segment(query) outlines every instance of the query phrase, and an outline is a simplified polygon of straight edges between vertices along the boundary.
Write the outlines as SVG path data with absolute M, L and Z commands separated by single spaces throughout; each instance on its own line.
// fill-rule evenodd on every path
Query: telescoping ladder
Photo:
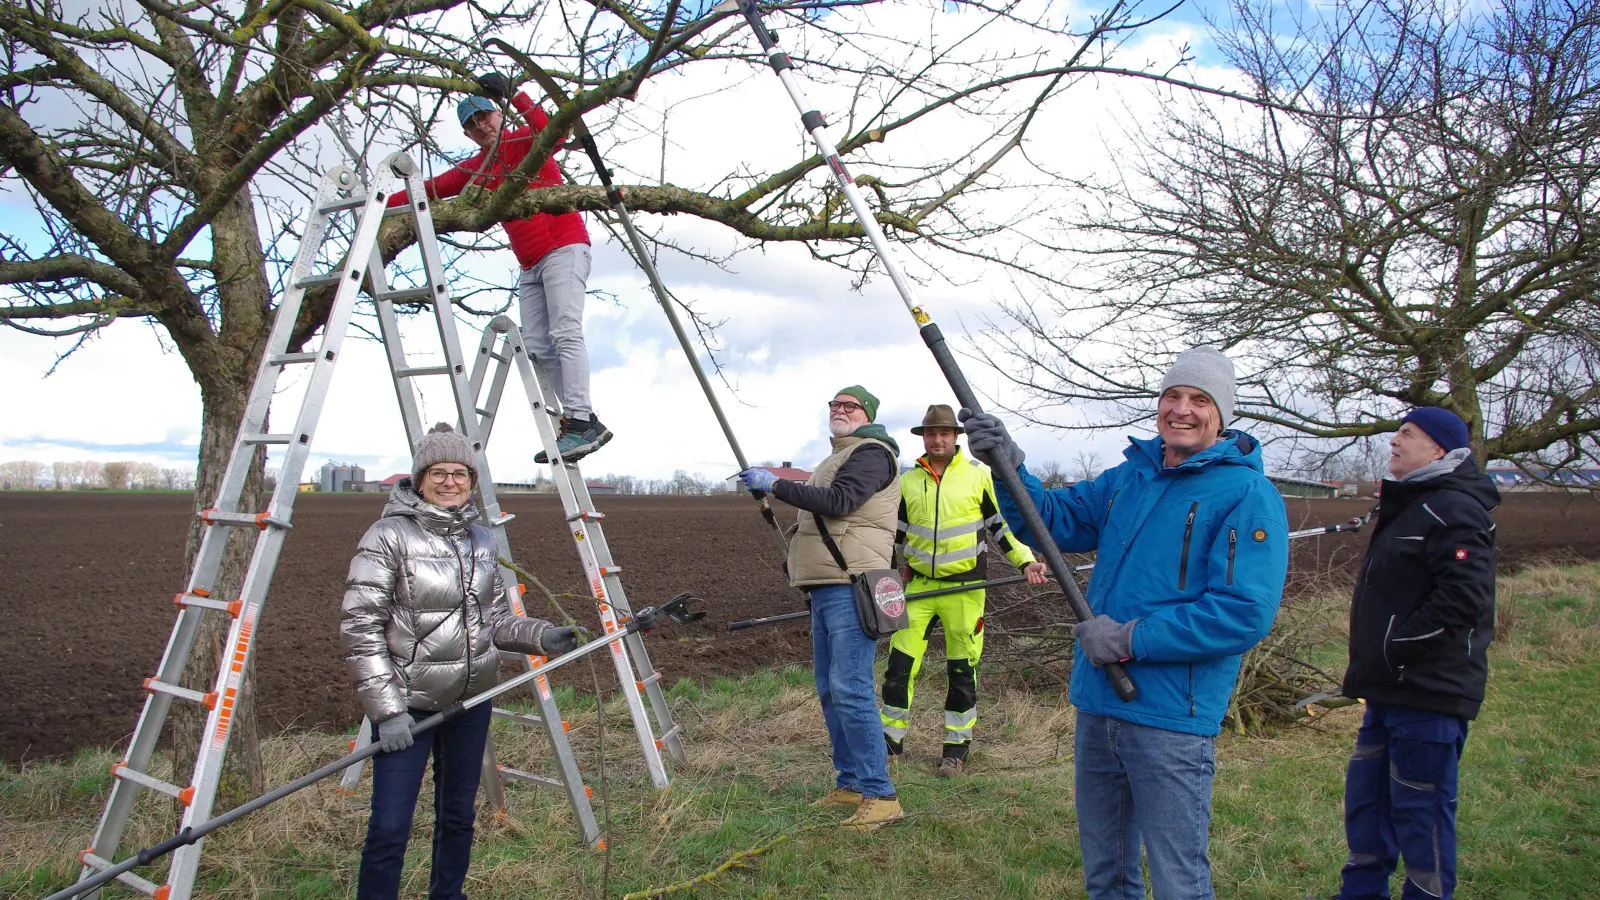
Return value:
M 199 515 L 206 526 L 186 587 L 175 599 L 180 611 L 155 675 L 143 683 L 147 693 L 126 757 L 112 767 L 112 789 L 90 847 L 80 854 L 84 879 L 114 863 L 125 826 L 143 789 L 165 794 L 183 804 L 182 828 L 208 821 L 222 772 L 233 717 L 254 650 L 254 640 L 310 452 L 310 447 L 362 282 L 363 268 L 377 275 L 372 283 L 386 337 L 399 338 L 392 303 L 429 300 L 433 305 L 448 363 L 441 367 L 407 367 L 396 343 L 389 346 L 410 440 L 420 437 L 420 419 L 403 386 L 409 378 L 432 374 L 450 375 L 464 433 L 474 445 L 482 483 L 490 488 L 483 507 L 501 552 L 506 554 L 503 527 L 507 519 L 493 499 L 476 413 L 456 334 L 426 196 L 415 164 L 403 154 L 394 154 L 377 171 L 405 179 L 407 203 L 386 212 L 387 190 L 362 188 L 349 168 L 331 170 L 319 186 L 214 505 Z M 187 784 L 165 782 L 148 771 L 173 700 L 202 704 L 207 710 L 196 759 Z M 378 229 L 386 215 L 413 215 L 424 262 L 425 288 L 385 291 L 377 245 Z M 588 798 L 547 683 L 540 678 L 540 721 L 551 738 L 565 786 L 587 840 L 599 839 Z M 204 615 L 225 613 L 230 620 L 223 656 L 209 692 L 181 688 Z M 186 900 L 191 894 L 204 841 L 176 849 L 162 885 L 128 872 L 116 876 L 121 883 L 163 900 Z M 316 350 L 289 352 L 289 341 L 307 290 L 332 286 L 336 294 Z M 264 511 L 241 510 L 242 495 L 257 446 L 283 448 L 279 480 Z M 214 596 L 231 528 L 255 528 L 258 532 L 237 599 Z M 311 368 L 291 431 L 268 433 L 268 415 L 282 372 L 295 365 Z M 330 227 L 336 215 L 356 215 L 342 261 L 331 274 L 313 271 L 340 232 Z

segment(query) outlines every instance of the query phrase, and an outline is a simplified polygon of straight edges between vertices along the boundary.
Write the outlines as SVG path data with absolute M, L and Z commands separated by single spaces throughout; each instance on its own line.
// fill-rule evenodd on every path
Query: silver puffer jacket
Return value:
M 551 622 L 514 615 L 496 560 L 495 543 L 489 529 L 475 523 L 480 515 L 472 505 L 453 510 L 431 505 L 416 493 L 408 476 L 396 485 L 380 519 L 367 530 L 350 565 L 339 633 L 347 669 L 367 715 L 377 722 L 411 709 L 437 711 L 498 684 L 498 648 L 520 653 L 540 654 L 540 638 Z

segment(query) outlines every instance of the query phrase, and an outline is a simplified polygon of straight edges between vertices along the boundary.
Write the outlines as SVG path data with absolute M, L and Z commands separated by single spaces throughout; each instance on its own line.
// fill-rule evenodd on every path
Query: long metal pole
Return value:
M 611 173 L 580 116 L 574 125 L 573 134 L 582 145 L 606 191 L 608 199 L 631 245 L 630 253 L 642 269 L 706 397 L 742 472 L 749 469 L 750 465 L 719 402 L 652 260 L 642 237 L 634 226 L 621 191 L 611 180 Z M 502 40 L 496 38 L 486 41 L 507 53 L 527 71 L 555 103 L 564 104 L 569 101 L 560 85 L 528 56 Z M 787 541 L 764 492 L 751 491 L 767 524 L 775 537 L 782 559 L 787 559 Z
M 982 408 L 936 324 L 915 297 L 909 283 L 890 254 L 884 234 L 828 136 L 822 114 L 811 107 L 793 73 L 794 64 L 777 44 L 775 36 L 765 27 L 753 0 L 731 0 L 719 10 L 736 3 L 800 114 L 801 120 L 868 238 L 878 258 L 891 279 L 961 406 L 977 414 Z M 1014 499 L 1024 522 L 1058 583 L 1062 585 L 1073 615 L 1082 622 L 1094 616 L 1072 575 L 1070 567 L 1053 541 L 1016 468 L 998 465 L 994 473 Z M 1119 697 L 1126 702 L 1136 699 L 1139 692 L 1122 664 L 1116 662 L 1102 667 Z

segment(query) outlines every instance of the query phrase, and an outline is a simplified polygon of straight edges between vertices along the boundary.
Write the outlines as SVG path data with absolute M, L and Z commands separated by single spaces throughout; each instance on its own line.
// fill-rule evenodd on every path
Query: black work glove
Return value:
M 491 72 L 477 76 L 476 80 L 485 95 L 492 99 L 499 100 L 505 100 L 510 97 L 511 87 L 507 79 L 498 72 Z
M 965 427 L 965 431 L 969 438 L 969 447 L 973 455 L 993 468 L 1008 467 L 1014 469 L 1022 464 L 1026 454 L 1010 436 L 1004 424 L 994 415 L 987 413 L 974 413 L 964 408 L 958 412 L 958 419 Z
M 1104 615 L 1098 615 L 1093 618 L 1075 625 L 1073 630 L 1075 638 L 1094 666 L 1099 667 L 1129 660 L 1133 653 L 1131 640 L 1133 629 L 1138 619 L 1123 623 Z
M 556 657 L 577 649 L 583 637 L 588 636 L 588 631 L 580 626 L 551 626 L 540 635 L 540 649 L 546 657 Z

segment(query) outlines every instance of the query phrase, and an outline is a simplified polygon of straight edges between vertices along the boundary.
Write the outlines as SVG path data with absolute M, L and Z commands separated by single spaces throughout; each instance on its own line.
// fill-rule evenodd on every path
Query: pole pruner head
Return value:
M 705 618 L 706 612 L 689 609 L 691 604 L 704 602 L 699 598 L 684 592 L 661 604 L 647 607 L 636 612 L 630 626 L 639 631 L 649 630 L 666 621 L 676 624 L 685 625 Z

